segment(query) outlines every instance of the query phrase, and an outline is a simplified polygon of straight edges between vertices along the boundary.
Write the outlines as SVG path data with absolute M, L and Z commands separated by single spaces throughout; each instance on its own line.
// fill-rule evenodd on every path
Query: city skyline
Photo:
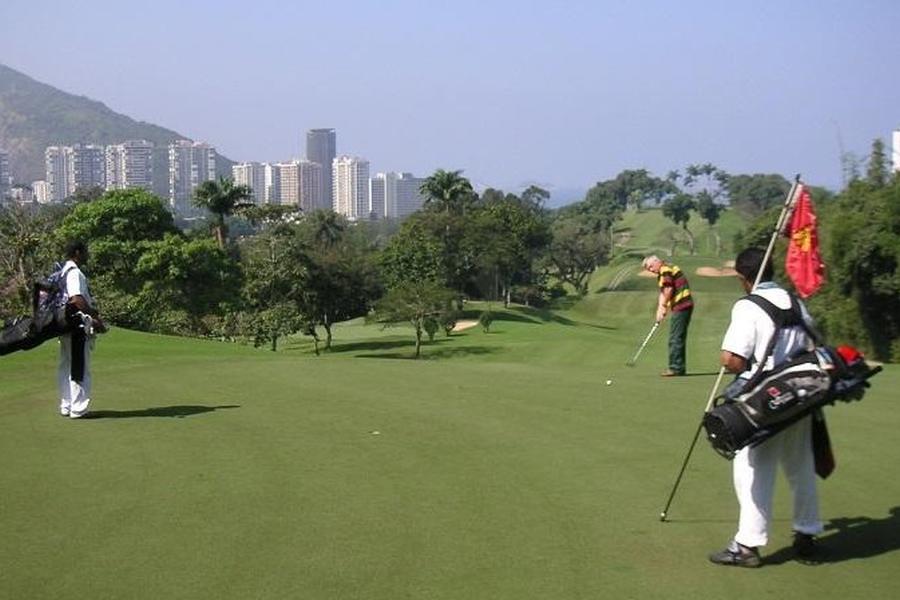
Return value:
M 658 175 L 698 162 L 712 162 L 732 173 L 801 173 L 810 183 L 840 188 L 842 152 L 866 156 L 875 137 L 891 145 L 891 132 L 900 126 L 900 83 L 889 74 L 889 57 L 900 54 L 900 38 L 892 28 L 900 19 L 900 5 L 890 1 L 765 3 L 750 7 L 705 2 L 621 4 L 572 1 L 560 4 L 462 1 L 449 8 L 393 0 L 376 6 L 353 1 L 335 7 L 262 1 L 249 12 L 233 1 L 218 3 L 213 17 L 205 7 L 161 0 L 149 13 L 136 6 L 116 5 L 114 12 L 103 2 L 40 4 L 11 0 L 0 6 L 0 53 L 5 64 L 71 93 L 86 95 L 136 119 L 156 123 L 216 146 L 221 154 L 239 162 L 275 162 L 304 155 L 303 132 L 328 125 L 342 134 L 335 152 L 369 157 L 372 172 L 411 172 L 428 175 L 438 168 L 463 170 L 476 186 L 514 190 L 533 182 L 553 189 L 586 188 L 627 168 L 645 168 Z M 202 46 L 214 54 L 202 66 L 184 63 L 183 58 Z M 45 43 L 35 45 L 27 24 L 40 22 Z M 137 36 L 154 40 L 153 53 L 128 43 Z M 342 36 L 328 28 L 340 16 Z

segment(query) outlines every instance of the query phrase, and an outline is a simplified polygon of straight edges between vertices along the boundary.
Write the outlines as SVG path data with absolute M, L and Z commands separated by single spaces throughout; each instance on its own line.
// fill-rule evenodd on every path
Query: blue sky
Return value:
M 365 156 L 375 170 L 405 170 L 424 176 L 437 168 L 461 169 L 477 184 L 513 189 L 534 181 L 560 190 L 584 189 L 627 168 L 646 168 L 660 175 L 694 162 L 712 162 L 733 173 L 775 172 L 834 188 L 841 186 L 839 136 L 846 150 L 864 156 L 877 136 L 890 143 L 890 132 L 900 126 L 900 79 L 896 75 L 900 46 L 900 2 L 888 0 L 715 2 L 493 1 L 415 2 L 407 0 L 320 2 L 210 2 L 157 0 L 149 2 L 3 0 L 0 4 L 0 62 L 66 91 L 98 99 L 117 111 L 214 144 L 234 160 L 282 160 L 303 155 L 303 131 L 316 127 L 336 127 L 339 152 Z

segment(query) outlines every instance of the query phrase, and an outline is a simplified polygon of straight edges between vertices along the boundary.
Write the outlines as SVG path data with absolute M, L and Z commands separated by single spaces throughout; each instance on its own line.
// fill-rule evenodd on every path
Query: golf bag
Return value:
M 81 324 L 81 319 L 76 308 L 66 303 L 68 299 L 65 287 L 65 279 L 68 271 L 57 263 L 53 272 L 45 279 L 35 282 L 32 295 L 32 315 L 19 317 L 6 322 L 0 333 L 0 356 L 21 350 L 29 350 L 49 340 L 69 332 L 75 327 Z
M 861 399 L 869 385 L 867 380 L 880 371 L 881 367 L 870 368 L 858 351 L 845 345 L 837 348 L 820 345 L 811 350 L 805 350 L 795 354 L 770 371 L 759 370 L 749 379 L 736 379 L 714 402 L 714 407 L 703 417 L 703 425 L 713 449 L 730 460 L 743 447 L 761 443 L 818 408 L 837 400 L 848 401 Z M 763 308 L 776 324 L 776 331 L 784 326 L 804 325 L 796 301 L 792 298 L 792 309 L 781 310 L 759 296 L 751 295 L 746 298 Z M 763 365 L 773 351 L 776 334 L 769 343 Z

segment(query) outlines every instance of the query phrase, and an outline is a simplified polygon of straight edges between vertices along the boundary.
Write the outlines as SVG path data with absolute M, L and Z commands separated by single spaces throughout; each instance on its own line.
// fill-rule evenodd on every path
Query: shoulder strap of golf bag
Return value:
M 816 333 L 811 331 L 809 327 L 805 322 L 798 302 L 794 295 L 788 292 L 791 306 L 787 309 L 781 309 L 765 298 L 760 295 L 752 293 L 746 295 L 743 299 L 751 302 L 761 308 L 773 322 L 775 327 L 772 335 L 767 345 L 763 356 L 759 362 L 759 366 L 753 375 L 744 385 L 745 389 L 749 389 L 763 377 L 763 367 L 771 356 L 778 338 L 778 333 L 783 327 L 800 326 L 814 339 L 818 337 Z

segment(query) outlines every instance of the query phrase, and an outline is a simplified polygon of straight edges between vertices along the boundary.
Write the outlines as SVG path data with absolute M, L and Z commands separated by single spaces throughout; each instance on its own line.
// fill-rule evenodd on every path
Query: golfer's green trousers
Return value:
M 691 319 L 693 308 L 688 309 L 671 313 L 669 341 L 669 370 L 679 375 L 685 374 L 686 370 L 686 342 L 689 324 Z

